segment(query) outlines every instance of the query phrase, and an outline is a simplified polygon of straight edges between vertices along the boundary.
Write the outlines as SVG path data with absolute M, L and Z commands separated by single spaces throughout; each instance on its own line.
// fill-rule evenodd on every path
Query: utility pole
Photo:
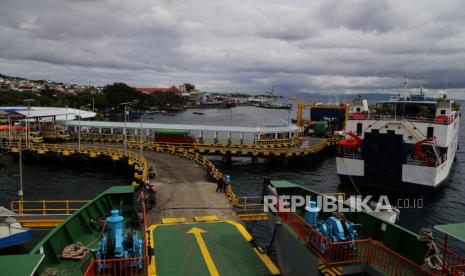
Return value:
M 22 201 L 23 201 L 23 183 L 22 166 L 22 133 L 20 133 L 19 138 L 19 180 L 20 188 L 18 192 L 19 200 Z
M 90 106 L 90 104 L 87 104 L 82 106 L 79 108 L 78 123 L 79 121 L 78 137 L 78 151 L 80 154 L 81 150 L 81 141 L 80 137 L 81 131 L 81 110 L 82 108 Z
M 30 118 L 30 102 L 35 100 L 33 99 L 27 99 L 23 101 L 26 102 L 27 102 L 28 110 L 27 118 L 26 123 L 26 144 L 29 149 L 30 147 L 30 136 L 29 138 L 30 130 L 29 131 L 30 124 L 29 120 Z
M 127 105 L 129 105 L 133 103 L 131 102 L 126 102 L 118 104 L 124 106 L 124 140 L 124 153 L 126 157 L 127 155 L 127 114 L 128 116 Z
M 143 133 L 142 135 L 143 129 L 143 121 L 146 116 L 155 113 L 152 111 L 150 111 L 145 113 L 141 116 L 140 127 L 140 156 L 143 157 Z

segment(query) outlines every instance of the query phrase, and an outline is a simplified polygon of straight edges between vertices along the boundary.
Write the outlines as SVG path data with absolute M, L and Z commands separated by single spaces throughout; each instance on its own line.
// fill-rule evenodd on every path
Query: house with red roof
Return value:
M 138 92 L 139 92 L 147 94 L 151 94 L 161 92 L 169 92 L 176 93 L 176 94 L 180 93 L 179 89 L 177 87 L 173 86 L 172 86 L 168 88 L 133 88 Z

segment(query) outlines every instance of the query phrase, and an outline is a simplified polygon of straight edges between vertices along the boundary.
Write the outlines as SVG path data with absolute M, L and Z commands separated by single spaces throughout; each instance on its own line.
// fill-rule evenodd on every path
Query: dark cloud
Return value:
M 263 91 L 275 84 L 283 91 L 298 92 L 377 90 L 401 88 L 404 74 L 409 74 L 412 86 L 418 86 L 422 76 L 426 87 L 443 90 L 446 80 L 448 88 L 460 89 L 465 87 L 465 52 L 464 5 L 462 1 L 340 0 L 303 1 L 253 0 L 241 2 L 230 0 L 216 1 L 198 0 L 194 1 L 142 0 L 133 1 L 117 0 L 41 0 L 2 0 L 0 12 L 0 72 L 33 78 L 50 78 L 64 81 L 103 84 L 115 81 L 122 81 L 141 86 L 159 86 L 191 82 L 206 90 L 247 91 Z
M 387 1 L 381 0 L 360 0 L 356 1 L 348 0 L 326 0 L 318 11 L 318 19 L 331 27 L 342 27 L 367 32 L 371 31 L 382 32 L 386 32 L 392 30 L 396 25 L 399 20 L 403 18 L 398 18 L 394 11 L 392 10 Z

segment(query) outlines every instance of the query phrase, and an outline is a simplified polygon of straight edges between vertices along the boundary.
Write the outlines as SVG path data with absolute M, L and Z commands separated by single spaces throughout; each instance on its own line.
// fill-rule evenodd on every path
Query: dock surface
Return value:
M 157 202 L 154 209 L 150 210 L 147 214 L 148 225 L 162 223 L 162 218 L 184 218 L 186 222 L 193 221 L 196 216 L 204 216 L 215 215 L 220 219 L 224 219 L 238 221 L 232 205 L 225 194 L 221 192 L 216 192 L 217 184 L 209 181 L 204 167 L 200 166 L 191 160 L 180 157 L 167 153 L 159 153 L 144 151 L 144 157 L 151 163 L 156 164 L 157 176 L 153 182 L 156 189 L 156 198 Z

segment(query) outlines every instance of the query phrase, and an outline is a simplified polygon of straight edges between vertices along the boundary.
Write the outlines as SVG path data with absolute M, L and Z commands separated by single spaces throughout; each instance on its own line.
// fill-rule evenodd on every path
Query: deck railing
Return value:
M 249 212 L 255 212 L 264 213 L 264 208 L 263 197 L 259 196 L 245 196 L 241 197 L 236 197 L 237 199 L 236 204 L 234 204 L 234 205 L 236 212 L 240 213 Z
M 394 121 L 406 121 L 422 123 L 428 123 L 446 125 L 453 123 L 455 119 L 459 117 L 459 113 L 454 114 L 446 120 L 439 120 L 434 116 L 423 117 L 421 116 L 399 116 L 380 114 L 376 114 L 372 113 L 362 116 L 358 116 L 354 114 L 350 114 L 349 117 L 350 120 L 371 120 Z
M 445 162 L 440 162 L 438 161 L 433 164 L 429 164 L 429 163 L 418 158 L 412 155 L 413 156 L 408 156 L 405 160 L 405 164 L 411 165 L 422 166 L 433 167 L 437 167 L 443 164 Z M 362 160 L 362 154 L 359 152 L 345 152 L 341 150 L 339 150 L 338 155 L 339 157 L 351 159 Z
M 41 215 L 68 215 L 79 209 L 81 207 L 89 200 L 33 200 L 31 201 L 10 201 L 10 210 L 19 214 L 20 215 L 28 214 Z
M 442 275 L 465 275 L 465 257 L 460 255 L 455 252 L 454 252 L 449 249 L 443 247 L 445 246 L 439 246 L 439 248 L 442 253 L 442 258 L 443 263 L 441 276 Z
M 339 242 L 332 242 L 327 239 L 319 232 L 308 224 L 301 216 L 296 213 L 290 212 L 276 212 L 275 215 L 296 234 L 299 239 L 303 241 L 307 248 L 322 259 L 328 265 L 337 265 L 359 263 L 367 263 L 389 275 L 434 275 L 433 273 L 423 268 L 417 264 L 388 248 L 381 243 L 377 241 L 370 239 Z
M 104 276 L 113 275 L 148 275 L 146 268 L 148 266 L 148 262 L 147 257 L 141 257 L 137 258 L 128 258 L 112 259 L 96 260 L 92 260 L 87 269 L 84 273 L 84 276 L 106 275 Z

